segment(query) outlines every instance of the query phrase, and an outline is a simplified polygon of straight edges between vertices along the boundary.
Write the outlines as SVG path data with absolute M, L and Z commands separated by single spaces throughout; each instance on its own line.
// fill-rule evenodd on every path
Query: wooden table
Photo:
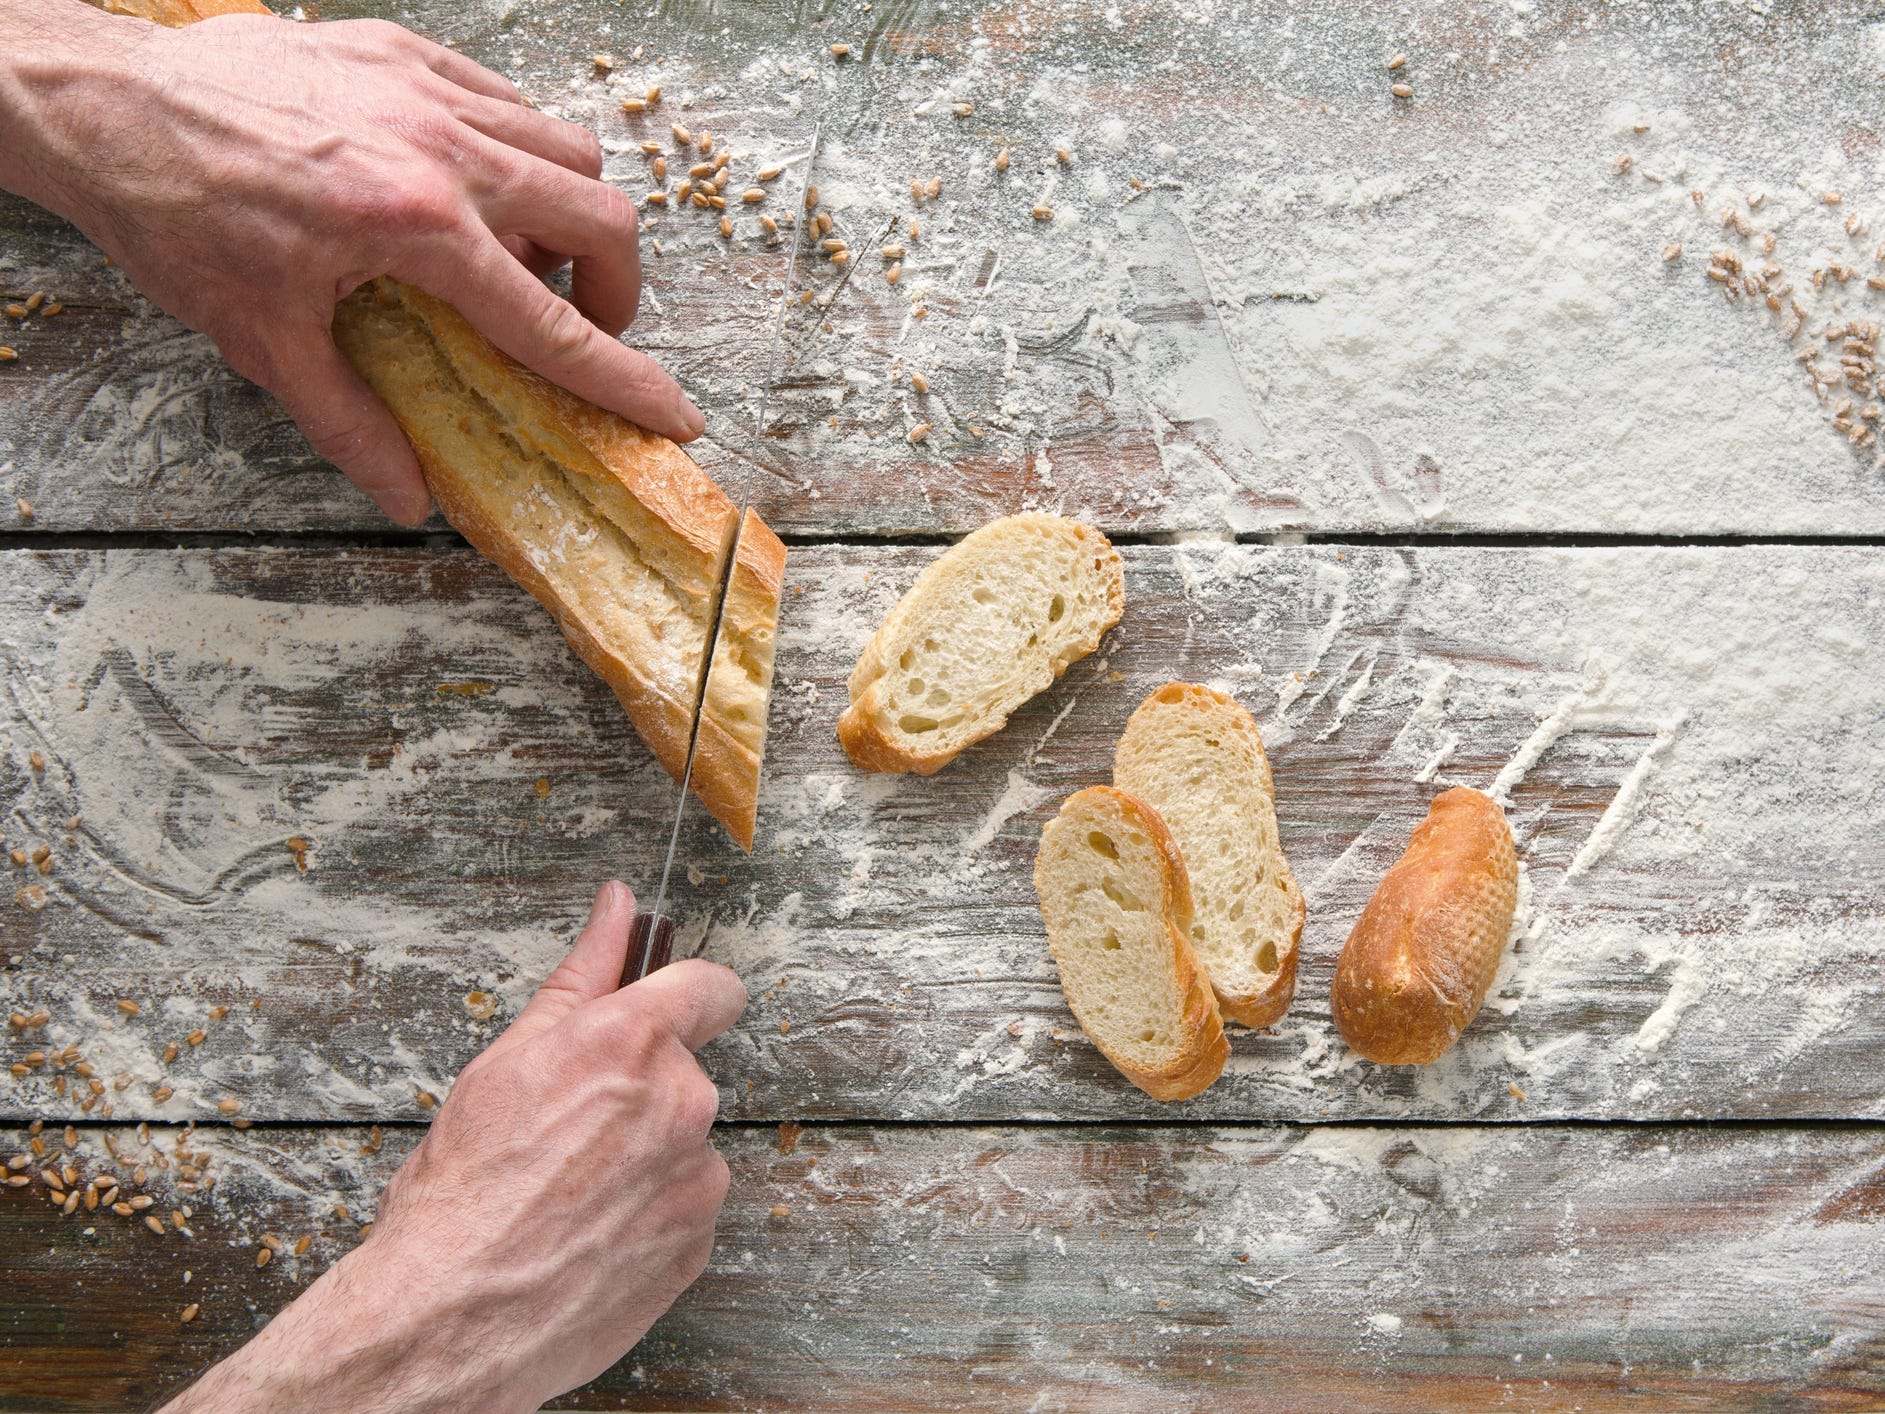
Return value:
M 627 189 L 652 189 L 640 146 L 678 122 L 726 135 L 742 175 L 824 124 L 823 197 L 861 249 L 893 220 L 907 247 L 897 284 L 874 252 L 795 329 L 758 479 L 760 505 L 792 545 L 758 847 L 748 861 L 697 819 L 683 838 L 683 944 L 739 968 L 753 996 L 744 1021 L 710 1051 L 734 1182 L 710 1271 L 624 1362 L 564 1406 L 637 1409 L 1873 1408 L 1885 1403 L 1885 1187 L 1880 632 L 1884 526 L 1865 323 L 1883 311 L 1878 116 L 1885 27 L 1857 0 L 1739 5 L 1131 3 L 621 6 L 607 0 L 367 5 L 518 77 L 545 107 L 598 126 Z M 48 1016 L 5 1047 L 69 1055 L 0 1086 L 5 1155 L 41 1120 L 47 1163 L 143 1177 L 148 1210 L 60 1213 L 41 1178 L 0 1192 L 0 1410 L 102 1410 L 154 1400 L 236 1345 L 349 1245 L 459 1068 L 499 1031 L 568 944 L 599 879 L 654 880 L 661 777 L 540 611 L 445 529 L 391 530 L 199 339 L 153 311 L 60 221 L 0 202 L 0 292 L 64 303 L 8 326 L 0 382 L 0 505 L 28 504 L 0 538 L 0 790 L 6 846 L 52 853 L 9 874 L 0 912 L 5 1009 Z M 1063 1006 L 1028 878 L 1038 828 L 1068 791 L 1101 780 L 1129 710 L 1168 677 L 1216 682 L 1252 707 L 1273 750 L 1283 840 L 1310 902 L 1297 1005 L 1272 1031 L 1236 1034 L 1224 1079 L 1186 1105 L 1154 1105 L 1101 1063 Z M 1102 650 L 935 779 L 863 777 L 832 737 L 854 653 L 937 545 L 995 515 L 1038 505 L 1100 523 L 1124 548 L 1129 610 Z M 1527 913 L 1489 1006 L 1452 1054 L 1419 1073 L 1360 1063 L 1329 1025 L 1327 984 L 1346 929 L 1436 788 L 1499 788 L 1527 865 Z M 709 467 L 736 473 L 782 257 L 743 213 L 736 234 L 650 207 L 641 342 L 710 410 Z M 637 118 L 618 104 L 658 78 L 662 105 Z

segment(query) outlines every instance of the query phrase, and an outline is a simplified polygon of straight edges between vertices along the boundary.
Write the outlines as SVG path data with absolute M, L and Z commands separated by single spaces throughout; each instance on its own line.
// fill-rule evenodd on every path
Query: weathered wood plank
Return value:
M 683 943 L 738 968 L 754 996 L 745 1020 L 713 1051 L 731 1117 L 1061 1118 L 1878 1116 L 1885 931 L 1870 852 L 1885 812 L 1874 741 L 1885 681 L 1866 664 L 1879 632 L 1884 567 L 1867 551 L 1829 548 L 1559 551 L 1194 545 L 1127 549 L 1128 613 L 1103 650 L 932 779 L 864 777 L 845 762 L 832 734 L 854 653 L 932 550 L 804 548 L 791 559 L 758 848 L 749 862 L 700 819 L 684 834 L 677 888 Z M 264 1119 L 419 1117 L 417 1090 L 442 1091 L 558 958 L 602 876 L 652 888 L 669 791 L 604 688 L 574 661 L 540 612 L 469 551 L 13 552 L 0 559 L 0 635 L 6 659 L 0 807 L 8 847 L 50 846 L 50 875 L 13 870 L 0 905 L 0 1001 L 51 1010 L 50 1040 L 86 1051 L 119 1117 L 209 1117 L 224 1096 Z M 1273 753 L 1283 840 L 1310 902 L 1297 1006 L 1274 1031 L 1236 1034 L 1230 1071 L 1198 1101 L 1162 1109 L 1114 1076 L 1069 1020 L 1042 937 L 1029 876 L 1038 829 L 1068 791 L 1106 778 L 1115 736 L 1144 693 L 1174 676 L 1223 685 L 1257 713 Z M 1379 1070 L 1346 1052 L 1327 1019 L 1328 977 L 1351 922 L 1436 789 L 1456 782 L 1506 791 L 1529 882 L 1529 917 L 1485 1013 L 1452 1054 L 1427 1070 Z M 0 1088 L 5 1114 L 73 1114 L 44 1071 Z M 215 1004 L 234 1007 L 200 1048 L 160 1060 Z M 467 1013 L 472 990 L 500 999 L 490 1021 Z M 19 886 L 46 889 L 40 912 L 14 901 Z
M 734 1179 L 710 1270 L 624 1362 L 561 1405 L 597 1409 L 909 1409 L 1174 1410 L 1346 1408 L 1863 1409 L 1885 1397 L 1885 1223 L 1885 1143 L 1876 1129 L 1524 1128 L 810 1128 L 787 1154 L 768 1128 L 722 1134 Z M 0 1192 L 0 1246 L 9 1256 L 7 1315 L 0 1329 L 0 1409 L 57 1412 L 142 1406 L 237 1344 L 357 1239 L 334 1205 L 362 1218 L 419 1130 L 397 1130 L 367 1159 L 359 1129 L 208 1130 L 190 1140 L 221 1179 L 210 1193 L 174 1194 L 167 1174 L 152 1180 L 163 1207 L 190 1202 L 190 1239 L 107 1214 L 60 1218 L 41 1186 Z M 314 1237 L 309 1253 L 254 1267 L 261 1234 Z M 105 1158 L 88 1128 L 75 1167 L 89 1176 Z
M 641 15 L 604 0 L 522 0 L 495 6 L 366 0 L 324 7 L 329 16 L 386 13 L 513 74 L 548 107 L 599 127 L 613 179 L 638 192 L 650 183 L 638 145 L 678 119 L 728 138 L 741 180 L 825 121 L 820 186 L 846 237 L 861 244 L 910 211 L 909 178 L 941 178 L 894 288 L 871 256 L 829 309 L 807 311 L 774 412 L 764 510 L 782 531 L 956 531 L 1028 504 L 1060 507 L 1119 529 L 1433 529 L 1879 533 L 1885 525 L 1873 458 L 1833 424 L 1843 397 L 1858 416 L 1875 393 L 1838 386 L 1817 398 L 1796 363 L 1828 322 L 1881 317 L 1874 273 L 1877 120 L 1871 11 L 1859 0 L 1761 7 L 1540 3 L 1520 14 L 1488 0 L 1447 0 L 1409 15 L 1258 0 L 1189 10 L 1138 0 L 1102 12 L 1065 0 L 1009 8 L 915 0 L 842 15 L 785 4 L 671 4 Z M 150 313 L 68 230 L 14 201 L 0 201 L 0 289 L 61 294 L 68 313 L 9 332 L 23 358 L 0 368 L 0 495 L 29 499 L 39 528 L 335 529 L 379 524 L 366 504 L 312 460 L 267 400 L 228 376 L 205 344 Z M 668 363 L 708 411 L 720 447 L 745 448 L 745 400 L 782 261 L 744 214 L 730 244 L 692 211 L 649 218 L 647 307 L 633 337 Z M 1733 304 L 1705 274 L 1707 249 L 1726 244 L 1782 307 L 1770 314 L 1757 287 Z M 667 95 L 657 111 L 625 117 L 617 100 L 657 79 Z M 920 420 L 936 428 L 918 448 L 904 434 Z M 1807 316 L 1790 341 L 1786 297 Z M 606 77 L 590 61 L 604 46 L 617 61 Z

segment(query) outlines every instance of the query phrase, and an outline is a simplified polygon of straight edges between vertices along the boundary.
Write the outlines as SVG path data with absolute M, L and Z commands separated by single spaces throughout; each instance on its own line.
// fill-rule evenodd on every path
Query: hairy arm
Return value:
M 593 1378 L 619 1359 L 705 1267 L 728 1180 L 726 1165 L 708 1141 L 719 1097 L 692 1053 L 736 1020 L 746 995 L 730 970 L 700 960 L 682 961 L 618 991 L 635 901 L 618 882 L 603 888 L 577 946 L 506 1032 L 462 1073 L 424 1140 L 388 1185 L 368 1240 L 330 1269 L 251 1341 L 166 1407 L 165 1414 L 421 1411 L 524 1411 Z

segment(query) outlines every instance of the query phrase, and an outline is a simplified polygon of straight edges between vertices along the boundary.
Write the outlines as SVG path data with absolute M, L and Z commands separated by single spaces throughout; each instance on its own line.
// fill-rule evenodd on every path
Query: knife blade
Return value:
M 764 373 L 745 460 L 739 476 L 737 505 L 724 536 L 723 556 L 698 677 L 688 744 L 667 846 L 652 909 L 638 909 L 620 982 L 625 987 L 669 963 L 676 922 L 664 909 L 681 830 L 687 811 L 708 684 L 720 646 L 720 627 L 729 586 L 737 567 L 741 536 L 752 496 L 753 472 L 766 431 L 769 404 L 784 326 L 792 303 L 800 249 L 809 230 L 805 198 L 810 187 L 821 135 L 822 125 L 815 125 L 802 159 L 791 159 L 785 165 L 802 160 L 804 165 L 794 206 L 783 292 L 772 325 Z

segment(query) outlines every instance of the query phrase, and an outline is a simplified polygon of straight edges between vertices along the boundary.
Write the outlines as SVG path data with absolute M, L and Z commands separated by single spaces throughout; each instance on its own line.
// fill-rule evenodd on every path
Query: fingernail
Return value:
M 376 503 L 384 513 L 402 526 L 417 527 L 425 521 L 430 511 L 430 498 L 426 493 L 397 489 L 387 489 L 374 497 Z
M 698 436 L 705 430 L 705 414 L 690 400 L 683 393 L 677 397 L 677 411 L 681 419 L 690 430 L 691 435 Z
M 618 886 L 614 881 L 610 881 L 599 888 L 587 921 L 587 926 L 592 926 L 598 923 L 613 909 L 615 902 L 615 892 Z

